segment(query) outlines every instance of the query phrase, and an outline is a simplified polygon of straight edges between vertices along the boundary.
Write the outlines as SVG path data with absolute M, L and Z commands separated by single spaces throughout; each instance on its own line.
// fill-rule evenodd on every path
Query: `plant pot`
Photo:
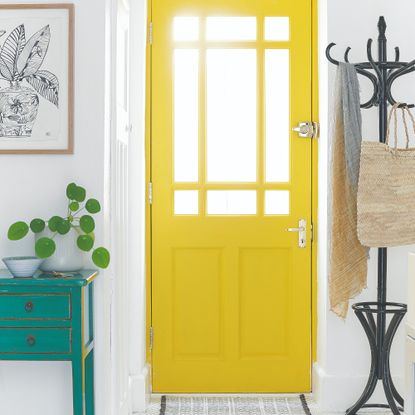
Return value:
M 54 254 L 43 262 L 40 268 L 42 271 L 49 272 L 74 272 L 78 271 L 84 267 L 85 255 L 77 246 L 77 239 L 79 234 L 75 229 L 71 228 L 71 230 L 65 235 L 56 234 L 53 239 L 56 244 L 56 250 Z M 36 239 L 43 237 L 51 237 L 55 234 L 49 230 L 45 230 L 44 232 L 37 234 Z
M 22 86 L 19 82 L 11 82 L 9 87 L 0 89 L 0 136 L 5 137 L 30 137 L 32 134 L 32 130 L 37 116 L 39 105 L 39 98 L 33 89 Z

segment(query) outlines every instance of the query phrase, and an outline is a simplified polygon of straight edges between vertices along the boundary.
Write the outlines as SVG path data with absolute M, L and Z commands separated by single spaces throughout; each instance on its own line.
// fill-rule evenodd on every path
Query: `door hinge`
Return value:
M 298 133 L 299 137 L 304 138 L 318 138 L 319 134 L 319 123 L 317 122 L 300 122 L 297 127 L 292 128 L 293 131 Z
M 153 201 L 153 187 L 152 182 L 149 182 L 148 195 L 149 204 L 152 205 Z
M 152 45 L 153 43 L 153 22 L 150 22 L 149 25 L 149 44 Z
M 151 352 L 153 348 L 153 344 L 154 334 L 153 327 L 150 327 L 149 332 L 149 348 Z

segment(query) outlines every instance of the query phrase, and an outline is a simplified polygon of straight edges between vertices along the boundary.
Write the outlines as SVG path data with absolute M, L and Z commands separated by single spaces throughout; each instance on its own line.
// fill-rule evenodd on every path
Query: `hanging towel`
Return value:
M 359 85 L 355 68 L 352 64 L 340 63 L 337 73 L 335 91 L 335 117 L 331 158 L 331 214 L 329 286 L 331 310 L 343 319 L 347 316 L 349 300 L 359 294 L 367 286 L 367 268 L 368 248 L 361 246 L 357 236 L 357 193 L 362 135 L 362 122 L 360 108 L 360 100 Z

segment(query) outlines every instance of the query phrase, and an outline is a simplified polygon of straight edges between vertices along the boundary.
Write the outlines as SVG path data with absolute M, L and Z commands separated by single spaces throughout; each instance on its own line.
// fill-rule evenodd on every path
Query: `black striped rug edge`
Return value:
M 303 407 L 303 409 L 306 415 L 312 415 L 312 414 L 308 405 L 306 398 L 304 394 L 301 394 L 300 397 L 301 402 Z
M 165 415 L 166 407 L 166 395 L 163 395 L 161 398 L 160 411 L 160 415 Z

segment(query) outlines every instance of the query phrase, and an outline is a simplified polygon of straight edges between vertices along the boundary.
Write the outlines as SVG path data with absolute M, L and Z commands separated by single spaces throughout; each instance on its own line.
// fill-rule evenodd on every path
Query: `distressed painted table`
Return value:
M 97 271 L 87 270 L 72 274 L 68 277 L 56 277 L 40 273 L 33 278 L 12 278 L 7 270 L 0 270 L 0 360 L 70 361 L 72 365 L 73 385 L 73 399 L 74 415 L 94 415 L 94 341 L 93 318 L 93 281 L 97 275 Z

